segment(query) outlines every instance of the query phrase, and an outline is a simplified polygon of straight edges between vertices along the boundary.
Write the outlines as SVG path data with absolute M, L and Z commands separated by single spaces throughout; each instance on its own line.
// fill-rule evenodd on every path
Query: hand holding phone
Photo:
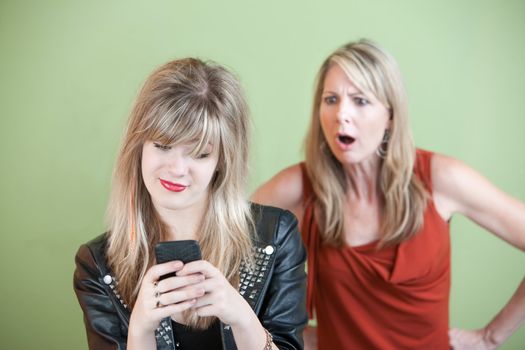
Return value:
M 155 248 L 156 260 L 158 264 L 176 260 L 182 261 L 185 264 L 192 261 L 201 260 L 202 258 L 199 243 L 195 240 L 179 240 L 175 241 L 167 241 L 158 243 Z M 159 280 L 175 276 L 175 273 L 170 273 L 160 277 Z

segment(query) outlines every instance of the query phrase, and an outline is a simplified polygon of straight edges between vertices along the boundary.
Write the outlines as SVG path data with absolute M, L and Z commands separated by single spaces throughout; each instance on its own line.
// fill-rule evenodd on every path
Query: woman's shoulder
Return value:
M 426 189 L 430 193 L 432 193 L 434 185 L 433 182 L 433 167 L 434 159 L 440 155 L 426 149 L 416 148 L 416 155 L 414 167 L 414 172 L 423 183 Z
M 275 175 L 269 180 L 258 188 L 252 196 L 252 201 L 263 204 L 288 209 L 298 216 L 303 199 L 303 173 L 301 163 L 297 163 L 282 170 Z
M 263 242 L 280 244 L 284 240 L 291 234 L 297 230 L 297 218 L 291 211 L 277 207 L 255 203 L 251 202 L 251 209 L 257 233 L 258 239 Z
M 89 267 L 98 269 L 103 268 L 105 269 L 105 255 L 107 243 L 108 235 L 106 232 L 96 237 L 81 245 L 78 250 L 76 254 L 75 259 L 78 264 L 83 264 L 86 268 L 90 268 Z
M 291 225 L 296 223 L 297 219 L 295 215 L 290 211 L 286 209 L 273 206 L 267 205 L 251 202 L 251 210 L 256 224 L 272 223 L 275 225 Z
M 464 163 L 457 159 L 440 153 L 417 148 L 416 169 L 420 173 L 424 173 L 428 179 L 432 187 L 433 191 L 439 190 L 451 180 L 454 180 L 457 175 L 463 173 L 466 168 L 468 168 Z
M 458 203 L 462 197 L 470 197 L 471 195 L 465 196 L 466 191 L 477 181 L 478 176 L 476 172 L 464 163 L 456 158 L 435 152 L 423 151 L 418 150 L 418 158 L 421 158 L 420 154 L 427 159 L 424 166 L 419 166 L 420 169 L 425 167 L 427 182 L 431 188 L 432 198 L 437 211 L 444 220 L 448 221 L 453 213 L 457 211 Z M 473 188 L 471 192 L 477 192 Z
M 432 151 L 420 148 L 416 148 L 415 169 L 417 171 L 422 171 L 429 172 L 431 167 L 431 162 L 433 158 L 435 153 Z
M 80 249 L 84 248 L 89 250 L 93 252 L 105 251 L 105 249 L 107 245 L 108 237 L 108 233 L 106 232 L 95 237 L 85 243 L 81 245 Z

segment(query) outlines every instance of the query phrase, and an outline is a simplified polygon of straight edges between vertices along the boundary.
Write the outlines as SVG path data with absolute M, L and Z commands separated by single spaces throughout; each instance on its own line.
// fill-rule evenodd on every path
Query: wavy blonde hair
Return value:
M 326 74 L 333 65 L 339 65 L 358 89 L 371 92 L 391 111 L 390 137 L 386 155 L 381 164 L 379 182 L 380 192 L 385 205 L 381 218 L 379 248 L 401 242 L 412 237 L 422 225 L 428 194 L 422 183 L 413 173 L 415 158 L 415 148 L 409 125 L 408 106 L 405 90 L 399 68 L 394 58 L 374 42 L 364 39 L 344 45 L 329 56 L 322 65 L 317 76 L 310 127 L 305 140 L 306 167 L 316 198 L 316 208 L 320 214 L 319 223 L 324 243 L 339 247 L 344 245 L 344 202 L 345 194 L 348 189 L 346 174 L 341 164 L 330 151 L 321 128 L 319 111 Z
M 145 142 L 150 140 L 169 145 L 173 145 L 197 141 L 196 154 L 200 154 L 208 143 L 219 145 L 219 157 L 216 172 L 210 183 L 208 206 L 201 223 L 199 239 L 203 257 L 219 269 L 235 288 L 239 281 L 238 271 L 242 261 L 251 261 L 253 222 L 248 202 L 245 198 L 249 142 L 249 124 L 248 109 L 243 92 L 236 78 L 223 67 L 196 59 L 189 58 L 169 62 L 156 70 L 148 77 L 136 100 L 129 119 L 114 171 L 112 191 L 108 208 L 108 225 L 109 239 L 107 253 L 108 262 L 118 281 L 119 292 L 132 308 L 135 302 L 145 273 L 154 263 L 154 246 L 167 237 L 167 227 L 157 214 L 143 180 L 141 170 L 142 149 Z M 215 318 L 200 318 L 188 311 L 184 316 L 189 325 L 199 328 L 207 328 Z

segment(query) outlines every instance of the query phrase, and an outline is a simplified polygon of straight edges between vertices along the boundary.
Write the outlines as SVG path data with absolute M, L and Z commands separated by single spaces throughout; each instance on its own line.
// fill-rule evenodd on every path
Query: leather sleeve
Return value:
M 279 210 L 280 214 L 274 240 L 277 246 L 274 270 L 261 309 L 261 318 L 263 326 L 272 334 L 274 343 L 281 349 L 303 349 L 303 331 L 308 321 L 305 302 L 306 294 L 306 280 L 305 267 L 306 253 L 297 225 L 297 220 L 291 212 Z M 268 223 L 274 220 L 263 220 Z
M 89 349 L 94 350 L 103 350 L 126 349 L 127 335 L 127 327 L 119 316 L 107 286 L 103 282 L 103 273 L 97 263 L 93 252 L 88 245 L 82 245 L 79 249 L 75 257 L 76 267 L 74 274 L 74 289 L 79 302 L 84 314 L 84 321 L 86 329 Z

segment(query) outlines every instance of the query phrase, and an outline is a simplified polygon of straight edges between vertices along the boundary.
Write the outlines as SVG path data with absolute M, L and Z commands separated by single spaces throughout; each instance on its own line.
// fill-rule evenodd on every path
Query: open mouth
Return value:
M 355 140 L 356 139 L 352 137 L 347 135 L 338 135 L 338 141 L 345 145 L 351 145 Z

